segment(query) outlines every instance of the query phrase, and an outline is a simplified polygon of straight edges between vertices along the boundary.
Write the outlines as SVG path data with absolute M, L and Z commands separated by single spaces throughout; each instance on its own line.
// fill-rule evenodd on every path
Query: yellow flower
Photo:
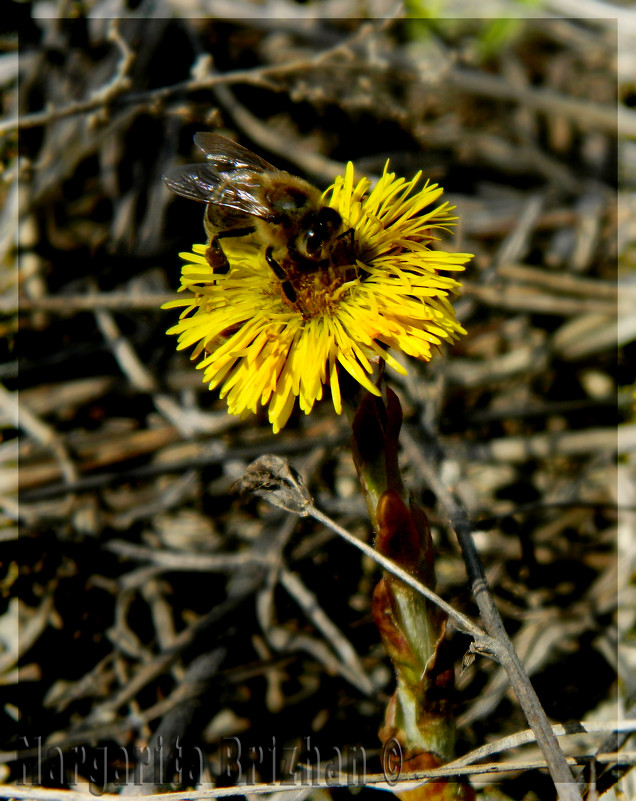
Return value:
M 182 253 L 183 265 L 180 291 L 187 291 L 190 297 L 166 303 L 163 308 L 185 307 L 178 323 L 167 332 L 179 335 L 178 350 L 194 346 L 192 356 L 211 389 L 221 386 L 220 396 L 227 399 L 229 413 L 245 416 L 257 411 L 259 405 L 268 406 L 269 420 L 276 433 L 287 423 L 297 397 L 301 409 L 308 414 L 329 382 L 335 412 L 342 413 L 339 371 L 344 369 L 368 391 L 378 396 L 380 392 L 370 379 L 374 361 L 382 360 L 402 374 L 406 372 L 387 350 L 393 348 L 425 361 L 432 357 L 432 349 L 465 333 L 447 297 L 461 285 L 453 279 L 439 274 L 439 270 L 460 271 L 471 254 L 453 254 L 429 249 L 436 229 L 448 229 L 455 220 L 447 203 L 428 209 L 444 191 L 435 184 L 425 184 L 416 191 L 421 172 L 409 182 L 386 170 L 373 189 L 367 178 L 354 185 L 352 163 L 325 194 L 326 202 L 338 211 L 353 234 L 355 264 L 327 271 L 331 278 L 316 274 L 301 288 L 303 313 L 281 293 L 281 282 L 267 264 L 262 246 L 251 237 L 222 240 L 231 269 L 225 274 L 214 274 L 205 257 L 206 245 L 194 245 L 191 253 Z M 334 280 L 334 270 L 339 270 L 340 279 Z

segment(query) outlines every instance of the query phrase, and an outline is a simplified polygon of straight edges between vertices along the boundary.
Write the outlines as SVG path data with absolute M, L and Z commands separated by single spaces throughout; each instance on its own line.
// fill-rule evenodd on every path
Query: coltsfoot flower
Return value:
M 342 413 L 342 402 L 339 377 L 343 369 L 372 394 L 381 394 L 370 378 L 378 359 L 405 375 L 405 368 L 390 354 L 392 349 L 426 361 L 443 342 L 452 342 L 465 332 L 458 322 L 449 298 L 461 284 L 439 271 L 461 271 L 472 254 L 441 252 L 430 247 L 440 229 L 448 229 L 456 219 L 447 203 L 431 208 L 442 194 L 442 188 L 427 182 L 418 188 L 421 172 L 408 182 L 388 170 L 388 161 L 382 176 L 373 189 L 368 178 L 355 183 L 352 163 L 325 193 L 323 202 L 340 213 L 351 241 L 350 264 L 340 263 L 296 277 L 291 294 L 268 262 L 262 246 L 254 235 L 222 240 L 229 267 L 226 273 L 214 272 L 206 256 L 207 244 L 193 245 L 192 252 L 179 254 L 184 261 L 180 289 L 189 296 L 165 304 L 163 308 L 184 307 L 178 323 L 167 332 L 178 335 L 178 350 L 193 348 L 191 356 L 211 390 L 220 387 L 220 396 L 226 399 L 229 412 L 243 417 L 256 412 L 260 405 L 267 406 L 269 419 L 276 433 L 287 423 L 297 398 L 301 409 L 308 414 L 323 395 L 323 387 L 328 383 L 335 412 Z

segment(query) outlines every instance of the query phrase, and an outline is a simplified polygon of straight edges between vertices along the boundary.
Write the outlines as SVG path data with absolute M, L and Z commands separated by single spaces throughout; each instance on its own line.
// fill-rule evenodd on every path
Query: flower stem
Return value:
M 396 672 L 397 688 L 387 706 L 384 724 L 379 733 L 383 744 L 398 741 L 403 756 L 402 769 L 411 771 L 437 767 L 452 759 L 454 754 L 455 726 L 450 697 L 454 688 L 454 668 L 448 657 L 445 639 L 446 614 L 392 572 L 384 571 L 383 577 L 375 588 L 372 604 L 374 619 Z M 435 585 L 434 552 L 427 519 L 424 510 L 410 500 L 402 482 L 398 464 L 398 441 L 402 420 L 401 406 L 395 393 L 383 385 L 381 375 L 376 384 L 381 390 L 381 398 L 357 391 L 343 397 L 352 427 L 352 451 L 374 529 L 376 550 L 433 591 Z M 397 794 L 412 801 L 471 801 L 475 795 L 468 784 L 435 782 Z

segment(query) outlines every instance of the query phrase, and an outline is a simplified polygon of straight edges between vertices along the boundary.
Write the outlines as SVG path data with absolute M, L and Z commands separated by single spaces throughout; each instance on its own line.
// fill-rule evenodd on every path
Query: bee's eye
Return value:
M 337 211 L 328 207 L 324 207 L 318 214 L 312 227 L 308 228 L 305 233 L 305 247 L 308 255 L 314 255 L 322 246 L 327 241 L 331 238 L 341 225 L 342 220 Z
M 324 240 L 324 232 L 314 229 L 310 229 L 306 231 L 306 238 L 305 245 L 308 254 L 314 254 L 321 246 Z

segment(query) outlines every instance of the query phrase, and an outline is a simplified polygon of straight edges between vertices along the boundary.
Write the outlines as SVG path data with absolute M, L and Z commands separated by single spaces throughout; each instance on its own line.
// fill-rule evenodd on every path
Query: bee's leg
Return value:
M 352 261 L 355 256 L 355 246 L 354 231 L 353 227 L 351 227 L 339 235 L 336 240 L 344 241 L 347 237 L 349 238 L 348 245 L 348 256 Z
M 268 265 L 272 270 L 276 276 L 282 281 L 286 279 L 285 273 L 277 261 L 273 257 L 273 246 L 268 246 L 265 253 L 265 258 Z
M 292 285 L 289 281 L 284 281 L 281 285 L 284 293 L 290 303 L 296 305 L 297 295 Z
M 224 252 L 220 244 L 218 235 L 209 241 L 210 242 L 205 252 L 206 259 L 214 274 L 226 274 L 229 270 L 230 265 Z
M 291 283 L 287 278 L 285 273 L 278 262 L 274 259 L 272 246 L 269 246 L 266 250 L 265 257 L 267 264 L 281 282 L 281 287 L 286 297 L 292 304 L 296 304 L 297 295 Z
M 210 209 L 214 205 L 209 203 L 207 214 L 204 220 L 206 230 L 210 236 L 210 240 L 205 253 L 206 258 L 214 273 L 221 275 L 226 274 L 230 268 L 230 264 L 224 251 L 220 243 L 221 239 L 227 237 L 243 237 L 251 234 L 254 230 L 254 226 L 231 227 L 225 230 L 219 230 L 215 224 L 215 220 L 210 218 Z

